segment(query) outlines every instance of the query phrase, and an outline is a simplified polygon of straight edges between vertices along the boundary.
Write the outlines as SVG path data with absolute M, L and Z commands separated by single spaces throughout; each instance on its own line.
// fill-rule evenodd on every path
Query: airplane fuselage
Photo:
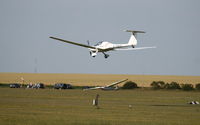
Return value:
M 97 52 L 104 52 L 108 51 L 113 50 L 116 48 L 122 48 L 131 47 L 134 45 L 128 44 L 115 44 L 105 41 L 102 42 L 102 43 L 96 46 L 93 47 L 98 48 L 96 49 L 101 50 Z
M 134 45 L 132 44 L 115 44 L 105 41 L 99 43 L 95 46 L 92 46 L 96 48 L 94 49 L 89 48 L 91 49 L 89 49 L 90 51 L 91 56 L 94 57 L 96 56 L 98 52 L 102 52 L 103 53 L 109 51 L 114 50 L 118 48 L 131 48 L 129 47 L 134 48 Z

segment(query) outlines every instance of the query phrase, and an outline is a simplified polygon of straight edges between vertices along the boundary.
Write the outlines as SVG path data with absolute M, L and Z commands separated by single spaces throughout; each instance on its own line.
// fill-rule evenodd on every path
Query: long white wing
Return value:
M 124 79 L 119 81 L 118 81 L 104 87 L 103 86 L 101 87 L 96 87 L 84 89 L 82 90 L 90 90 L 103 89 L 107 87 L 111 87 L 120 83 L 127 81 L 129 79 Z
M 118 84 L 124 82 L 128 80 L 129 79 L 124 79 L 119 81 L 118 81 L 106 86 L 106 87 L 110 87 Z
M 66 40 L 64 40 L 59 38 L 53 37 L 49 37 L 52 39 L 58 40 L 63 42 L 71 44 L 76 45 L 87 48 L 96 49 L 95 47 L 87 45 L 74 42 Z
M 113 50 L 139 50 L 144 49 L 157 48 L 155 46 L 153 47 L 144 47 L 132 48 L 119 48 Z
M 92 90 L 101 89 L 105 87 L 94 87 L 92 88 L 87 88 L 82 90 Z

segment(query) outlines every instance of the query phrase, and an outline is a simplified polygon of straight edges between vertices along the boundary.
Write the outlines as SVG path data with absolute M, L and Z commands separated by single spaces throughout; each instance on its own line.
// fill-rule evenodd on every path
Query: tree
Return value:
M 184 91 L 187 91 L 194 90 L 193 85 L 191 84 L 182 84 L 181 87 Z
M 165 82 L 163 81 L 154 81 L 150 84 L 153 89 L 163 89 L 165 86 Z
M 196 90 L 200 90 L 200 83 L 199 83 L 195 85 Z
M 165 84 L 164 88 L 167 89 L 181 89 L 180 85 L 176 82 L 172 82 L 169 84 L 170 83 Z
M 138 88 L 137 84 L 135 82 L 129 81 L 127 82 L 123 85 L 122 89 L 131 89 Z

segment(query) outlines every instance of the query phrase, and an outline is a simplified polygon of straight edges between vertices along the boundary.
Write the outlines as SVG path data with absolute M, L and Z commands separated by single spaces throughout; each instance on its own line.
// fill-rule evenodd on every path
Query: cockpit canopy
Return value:
M 96 44 L 94 45 L 96 46 L 100 45 L 105 41 L 101 41 Z

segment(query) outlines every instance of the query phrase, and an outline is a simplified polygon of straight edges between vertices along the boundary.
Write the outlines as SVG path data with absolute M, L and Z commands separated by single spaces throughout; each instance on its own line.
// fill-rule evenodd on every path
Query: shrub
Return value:
M 150 84 L 153 89 L 163 89 L 165 85 L 165 82 L 163 81 L 154 81 Z
M 189 91 L 194 89 L 192 84 L 182 84 L 181 87 L 184 91 Z
M 200 90 L 200 83 L 199 83 L 195 85 L 196 90 Z
M 165 84 L 164 88 L 167 89 L 181 89 L 180 85 L 176 82 L 172 82 L 169 84 L 170 83 Z
M 138 88 L 137 84 L 135 82 L 129 81 L 127 82 L 123 85 L 122 89 L 131 89 Z

